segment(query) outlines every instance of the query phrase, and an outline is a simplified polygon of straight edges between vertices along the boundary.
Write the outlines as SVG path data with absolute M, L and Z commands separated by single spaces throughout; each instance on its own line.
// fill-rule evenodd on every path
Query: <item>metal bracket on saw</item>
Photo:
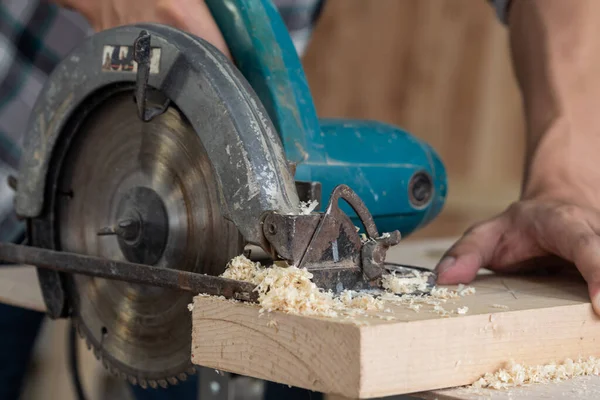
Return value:
M 267 212 L 263 220 L 263 231 L 271 247 L 271 255 L 274 260 L 281 259 L 300 268 L 305 267 L 313 274 L 313 279 L 318 287 L 339 291 L 346 289 L 356 289 L 379 286 L 379 279 L 383 274 L 387 249 L 400 242 L 400 233 L 396 231 L 380 236 L 370 213 L 362 201 L 352 189 L 345 185 L 339 185 L 334 189 L 325 212 L 306 215 L 285 215 L 274 212 Z M 339 199 L 344 200 L 354 209 L 364 226 L 367 236 L 363 243 L 356 227 L 349 218 L 339 207 Z
M 138 109 L 138 115 L 140 119 L 146 122 L 159 115 L 165 112 L 170 103 L 170 99 L 166 98 L 161 107 L 147 108 L 147 102 L 148 80 L 150 72 L 150 60 L 152 52 L 151 45 L 151 36 L 146 30 L 142 30 L 134 43 L 134 59 L 138 67 L 136 78 L 136 87 L 135 98 Z

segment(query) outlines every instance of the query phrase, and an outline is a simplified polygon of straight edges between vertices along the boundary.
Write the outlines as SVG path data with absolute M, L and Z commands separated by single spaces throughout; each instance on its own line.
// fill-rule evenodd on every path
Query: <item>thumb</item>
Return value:
M 495 249 L 505 229 L 506 221 L 504 214 L 486 222 L 477 225 L 469 229 L 445 254 L 434 270 L 438 274 L 437 284 L 448 284 L 467 283 L 473 280 L 480 268 L 490 263 L 493 257 Z

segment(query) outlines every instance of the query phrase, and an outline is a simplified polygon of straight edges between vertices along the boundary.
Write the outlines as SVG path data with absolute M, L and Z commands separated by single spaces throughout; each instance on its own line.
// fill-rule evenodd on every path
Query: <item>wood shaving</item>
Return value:
M 525 366 L 510 361 L 507 366 L 493 373 L 487 373 L 469 387 L 479 389 L 483 388 L 500 389 L 505 389 L 530 384 L 559 382 L 576 377 L 585 376 L 596 376 L 600 375 L 600 359 L 594 357 L 590 357 L 586 359 L 579 359 L 575 361 L 571 359 L 566 359 L 562 364 L 551 363 L 543 365 L 529 366 Z
M 338 296 L 320 289 L 311 280 L 313 276 L 306 268 L 300 269 L 294 266 L 282 267 L 277 266 L 263 267 L 259 262 L 253 262 L 244 256 L 240 255 L 231 260 L 222 276 L 226 278 L 249 282 L 257 285 L 256 289 L 259 294 L 258 301 L 261 307 L 260 312 L 282 311 L 287 313 L 314 316 L 335 317 L 341 314 L 348 314 L 353 315 L 362 314 L 366 311 L 379 310 L 383 309 L 383 301 L 371 295 L 349 290 L 344 291 Z
M 435 305 L 433 308 L 433 312 L 434 312 L 444 317 L 450 316 L 451 313 L 439 305 Z
M 350 309 L 355 309 L 368 311 L 377 310 L 382 310 L 384 304 L 382 300 L 376 298 L 372 295 L 358 292 L 350 290 L 344 290 L 340 295 L 338 299 L 341 301 L 344 306 Z
M 334 317 L 338 315 L 334 307 L 333 294 L 322 291 L 311 281 L 312 274 L 304 268 L 300 269 L 293 266 L 285 268 L 277 266 L 266 268 L 257 262 L 253 262 L 244 256 L 240 255 L 231 260 L 221 277 L 254 283 L 259 294 L 258 302 L 261 306 L 261 312 L 280 311 L 311 316 L 327 316 Z
M 475 288 L 470 286 L 466 286 L 462 284 L 459 284 L 457 289 L 458 295 L 462 297 L 475 294 L 476 293 L 476 289 Z
M 494 304 L 490 305 L 491 308 L 502 309 L 508 310 L 509 308 L 508 306 L 499 304 Z
M 189 303 L 187 306 L 188 310 L 191 312 L 193 311 L 194 305 L 193 303 Z
M 424 292 L 428 290 L 428 280 L 432 273 L 416 271 L 412 271 L 413 276 L 399 276 L 394 273 L 389 274 L 382 277 L 382 284 L 383 288 L 395 294 L 406 294 L 413 293 L 417 291 Z
M 476 289 L 473 287 L 466 287 L 466 288 L 460 291 L 459 294 L 462 297 L 470 295 L 474 295 L 476 293 Z
M 267 327 L 277 327 L 278 325 L 277 321 L 274 319 L 270 319 L 267 323 Z
M 445 288 L 434 287 L 431 292 L 431 296 L 434 298 L 439 299 L 445 299 L 443 300 L 458 298 L 459 296 L 458 292 Z
M 278 266 L 264 267 L 260 263 L 251 261 L 243 255 L 234 258 L 229 262 L 225 271 L 221 276 L 226 278 L 253 283 L 259 295 L 258 302 L 261 307 L 260 313 L 276 311 L 307 316 L 336 317 L 341 315 L 352 316 L 372 316 L 366 312 L 378 311 L 391 312 L 390 308 L 383 310 L 386 301 L 405 306 L 417 313 L 424 305 L 432 307 L 432 311 L 447 317 L 457 312 L 444 309 L 441 305 L 450 299 L 455 299 L 475 292 L 474 288 L 459 286 L 458 290 L 434 287 L 429 295 L 412 294 L 416 292 L 427 292 L 431 272 L 411 271 L 412 276 L 389 274 L 382 277 L 382 285 L 385 290 L 374 293 L 362 293 L 351 290 L 346 290 L 338 294 L 322 290 L 311 280 L 313 276 L 306 268 L 300 269 L 294 266 Z
M 461 315 L 467 314 L 467 313 L 469 309 L 467 306 L 463 306 L 465 307 L 459 307 L 456 312 Z

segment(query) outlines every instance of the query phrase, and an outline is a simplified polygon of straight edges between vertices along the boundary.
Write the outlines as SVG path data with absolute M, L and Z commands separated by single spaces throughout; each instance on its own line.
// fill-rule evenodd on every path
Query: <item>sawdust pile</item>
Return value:
M 312 274 L 304 268 L 300 269 L 294 266 L 284 267 L 275 266 L 265 267 L 241 255 L 230 261 L 222 277 L 249 282 L 256 285 L 259 296 L 258 301 L 261 307 L 260 313 L 276 311 L 309 316 L 335 317 L 344 315 L 348 317 L 365 314 L 369 311 L 382 311 L 386 300 L 401 304 L 417 312 L 425 305 L 432 306 L 431 311 L 444 316 L 455 314 L 466 314 L 468 308 L 464 307 L 459 312 L 446 310 L 440 305 L 449 299 L 453 299 L 475 293 L 474 289 L 461 286 L 455 291 L 444 288 L 436 288 L 427 296 L 408 294 L 417 291 L 427 291 L 427 282 L 432 273 L 413 271 L 413 276 L 398 276 L 394 274 L 386 275 L 383 280 L 384 292 L 361 293 L 356 291 L 346 290 L 337 295 L 329 291 L 322 291 L 312 280 Z M 388 320 L 394 319 L 392 316 L 376 316 Z
M 382 281 L 383 288 L 395 294 L 405 294 L 417 292 L 423 292 L 427 291 L 428 287 L 427 283 L 429 278 L 432 274 L 427 272 L 421 272 L 417 270 L 412 271 L 413 277 L 399 277 L 395 274 L 391 274 L 383 276 Z
M 362 311 L 381 310 L 383 306 L 383 301 L 370 295 L 348 290 L 335 297 L 333 293 L 320 290 L 312 280 L 312 274 L 304 268 L 300 269 L 294 266 L 284 267 L 274 266 L 266 268 L 257 262 L 253 262 L 242 255 L 231 260 L 226 270 L 221 276 L 227 278 L 250 282 L 256 285 L 259 296 L 258 300 L 261 307 L 260 312 L 282 311 L 287 313 L 314 316 L 336 317 L 342 314 L 358 314 Z
M 482 377 L 471 385 L 470 388 L 480 389 L 489 388 L 499 390 L 531 384 L 559 382 L 577 377 L 586 376 L 596 376 L 600 375 L 600 359 L 594 357 L 590 357 L 586 359 L 579 359 L 576 361 L 569 359 L 560 364 L 552 363 L 543 365 L 527 366 L 511 362 L 506 367 L 501 369 L 494 373 L 487 373 Z

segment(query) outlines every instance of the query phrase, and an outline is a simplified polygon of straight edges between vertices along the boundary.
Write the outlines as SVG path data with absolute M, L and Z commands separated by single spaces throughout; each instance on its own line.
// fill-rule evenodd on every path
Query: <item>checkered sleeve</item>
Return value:
M 62 58 L 90 32 L 89 27 L 83 18 L 76 14 L 44 1 L 30 0 L 0 0 L 0 241 L 20 241 L 24 233 L 24 226 L 16 217 L 13 207 L 14 193 L 7 185 L 8 175 L 16 175 L 23 140 L 33 105 L 48 75 Z

